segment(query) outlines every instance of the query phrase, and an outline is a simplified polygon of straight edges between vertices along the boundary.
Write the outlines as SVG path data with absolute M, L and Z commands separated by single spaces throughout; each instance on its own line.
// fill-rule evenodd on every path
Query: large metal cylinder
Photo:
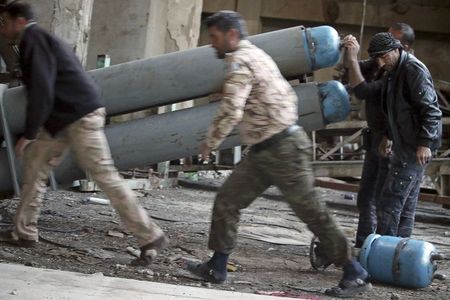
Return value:
M 385 283 L 394 284 L 399 286 L 417 289 L 418 288 L 424 288 L 430 285 L 434 279 L 437 268 L 436 260 L 440 260 L 442 257 L 438 253 L 434 245 L 428 242 L 406 238 L 390 236 L 381 236 L 377 234 L 372 234 L 367 237 L 360 252 L 359 260 L 362 265 L 368 272 L 373 279 Z
M 106 127 L 106 133 L 116 166 L 120 169 L 125 169 L 153 164 L 159 162 L 195 155 L 199 153 L 198 146 L 204 138 L 208 127 L 213 119 L 219 103 L 216 103 L 153 116 Z M 332 81 L 323 84 L 309 83 L 294 87 L 299 99 L 299 123 L 307 130 L 312 130 L 323 128 L 327 123 L 339 121 L 346 117 L 350 111 L 348 94 L 340 83 Z M 69 156 L 55 171 L 55 175 L 58 182 L 67 183 L 79 178 L 83 178 L 84 174 L 78 168 L 72 156 Z M 0 191 L 8 191 L 12 189 L 12 183 L 4 149 L 0 153 Z M 240 144 L 239 138 L 234 131 L 222 144 L 222 149 L 230 148 Z M 333 98 L 333 105 L 327 104 L 331 94 Z
M 210 46 L 205 46 L 194 49 L 157 56 L 152 58 L 125 63 L 102 69 L 94 70 L 89 72 L 102 90 L 108 115 L 114 115 L 201 97 L 220 90 L 225 76 L 224 62 L 215 57 L 215 52 Z M 332 27 L 324 26 L 306 29 L 300 26 L 253 36 L 248 39 L 269 54 L 275 61 L 283 75 L 288 78 L 294 78 L 321 68 L 332 66 L 339 60 L 339 37 L 337 33 Z M 20 133 L 23 129 L 25 118 L 25 109 L 26 101 L 24 87 L 7 90 L 4 96 L 4 105 L 7 116 L 7 120 L 12 133 Z

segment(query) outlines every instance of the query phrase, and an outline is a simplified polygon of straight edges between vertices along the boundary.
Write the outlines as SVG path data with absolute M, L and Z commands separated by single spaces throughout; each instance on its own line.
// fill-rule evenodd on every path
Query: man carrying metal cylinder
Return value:
M 107 140 L 104 134 L 105 108 L 98 89 L 90 76 L 85 73 L 80 62 L 68 45 L 45 31 L 34 22 L 32 9 L 29 4 L 19 1 L 14 1 L 2 8 L 1 15 L 0 33 L 8 40 L 19 42 L 20 56 L 20 63 L 27 92 L 27 103 L 25 132 L 16 145 L 16 155 L 23 159 L 24 169 L 20 205 L 17 210 L 12 232 L 2 232 L 2 240 L 21 246 L 34 246 L 39 240 L 37 224 L 43 196 L 50 171 L 60 163 L 68 149 L 72 149 L 79 163 L 92 177 L 109 198 L 125 224 L 137 239 L 141 247 L 141 257 L 134 262 L 140 264 L 149 264 L 154 256 L 168 243 L 163 231 L 148 217 L 146 212 L 138 203 L 134 193 L 120 176 L 114 165 Z
M 312 151 L 311 142 L 303 129 L 297 125 L 297 98 L 291 86 L 282 76 L 273 60 L 268 55 L 245 39 L 245 23 L 238 13 L 230 11 L 222 11 L 208 18 L 207 22 L 210 38 L 219 58 L 224 58 L 227 64 L 227 74 L 223 89 L 223 100 L 214 120 L 201 147 L 202 157 L 207 158 L 212 150 L 216 149 L 238 123 L 243 144 L 252 145 L 249 155 L 243 159 L 219 190 L 214 203 L 209 241 L 209 248 L 214 251 L 212 258 L 204 263 L 187 262 L 187 269 L 205 280 L 216 283 L 225 282 L 227 275 L 226 267 L 229 255 L 235 247 L 240 211 L 248 206 L 265 190 L 272 185 L 277 185 L 298 217 L 306 223 L 311 231 L 320 238 L 327 255 L 334 263 L 343 267 L 344 273 L 338 287 L 327 290 L 328 294 L 335 296 L 351 296 L 370 289 L 371 285 L 367 282 L 368 274 L 352 256 L 351 246 L 320 199 L 314 186 L 314 178 L 311 165 Z

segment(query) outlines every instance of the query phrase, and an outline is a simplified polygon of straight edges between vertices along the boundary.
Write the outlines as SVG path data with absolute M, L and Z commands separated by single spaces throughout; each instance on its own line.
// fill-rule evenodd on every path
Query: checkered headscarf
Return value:
M 395 39 L 393 35 L 390 33 L 386 32 L 382 32 L 373 36 L 370 42 L 368 50 L 370 57 L 375 58 L 384 55 L 384 54 L 393 50 L 402 48 L 402 46 L 399 40 Z

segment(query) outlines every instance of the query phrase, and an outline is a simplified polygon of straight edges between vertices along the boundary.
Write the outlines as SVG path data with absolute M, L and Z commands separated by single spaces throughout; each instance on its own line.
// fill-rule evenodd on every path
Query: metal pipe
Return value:
M 199 153 L 198 147 L 201 140 L 205 137 L 206 131 L 213 118 L 220 103 L 217 102 L 201 106 L 153 116 L 106 127 L 106 133 L 117 169 L 125 169 L 153 164 L 159 162 L 195 155 Z M 299 124 L 309 131 L 321 128 L 330 122 L 340 121 L 347 116 L 350 110 L 348 94 L 340 83 L 332 81 L 324 84 L 308 83 L 294 87 L 299 99 Z M 55 176 L 58 182 L 65 183 L 84 177 L 84 173 L 78 169 L 73 158 L 69 155 L 55 171 Z M 12 189 L 11 177 L 8 171 L 6 155 L 5 151 L 0 151 L 0 191 L 8 191 Z M 235 131 L 222 144 L 222 150 L 240 145 L 239 137 Z M 329 95 L 333 96 L 334 101 L 331 108 L 328 99 Z
M 167 54 L 151 58 L 121 64 L 106 68 L 95 70 L 89 72 L 101 89 L 106 103 L 107 112 L 110 116 L 197 98 L 213 93 L 221 89 L 225 74 L 223 61 L 216 58 L 214 51 L 211 47 L 205 46 L 194 49 Z M 253 36 L 248 39 L 262 49 L 274 59 L 283 75 L 288 78 L 294 78 L 318 69 L 335 65 L 339 59 L 339 37 L 337 33 L 332 27 L 324 26 L 306 29 L 300 26 Z M 24 127 L 26 99 L 23 87 L 11 89 L 5 92 L 5 111 L 7 115 L 7 121 L 13 134 L 21 133 Z

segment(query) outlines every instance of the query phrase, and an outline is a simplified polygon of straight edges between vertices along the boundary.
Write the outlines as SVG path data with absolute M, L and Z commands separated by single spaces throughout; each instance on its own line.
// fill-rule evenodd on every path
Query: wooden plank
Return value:
M 362 128 L 367 127 L 367 123 L 366 121 L 356 120 L 347 120 L 349 121 L 345 121 L 329 124 L 326 126 L 325 130 L 330 129 L 345 129 Z
M 316 161 L 312 162 L 313 167 L 315 176 L 320 177 L 357 177 L 361 176 L 363 163 L 363 160 L 353 160 L 349 161 Z M 434 158 L 426 169 L 426 174 L 434 176 L 446 175 L 450 175 L 450 158 Z
M 313 167 L 315 176 L 320 177 L 357 177 L 361 176 L 362 171 L 363 161 L 315 161 L 312 163 Z
M 332 189 L 342 191 L 352 192 L 357 193 L 359 190 L 359 185 L 353 184 L 328 181 L 320 179 L 316 179 L 315 184 L 320 187 Z M 430 202 L 439 204 L 450 205 L 450 196 L 446 196 L 430 194 L 426 193 L 419 193 L 419 200 L 425 202 Z
M 342 142 L 338 144 L 330 150 L 325 154 L 320 157 L 319 160 L 323 160 L 330 156 L 346 144 L 356 139 L 357 138 L 361 135 L 363 129 L 361 129 L 349 137 L 345 138 Z
M 394 6 L 391 1 L 369 1 L 367 5 L 366 18 L 365 26 L 387 28 L 395 22 L 404 22 L 409 24 L 413 24 L 416 31 L 421 31 L 441 33 L 450 33 L 450 9 L 443 6 L 438 9 L 436 7 L 424 5 L 411 4 L 403 15 L 395 12 Z M 329 16 L 327 11 L 324 7 L 323 2 L 307 0 L 263 0 L 261 13 L 262 17 L 282 19 L 288 19 L 309 22 L 329 23 Z M 335 23 L 338 24 L 360 26 L 363 6 L 361 1 L 342 0 L 335 3 L 338 5 L 337 19 L 334 15 Z

